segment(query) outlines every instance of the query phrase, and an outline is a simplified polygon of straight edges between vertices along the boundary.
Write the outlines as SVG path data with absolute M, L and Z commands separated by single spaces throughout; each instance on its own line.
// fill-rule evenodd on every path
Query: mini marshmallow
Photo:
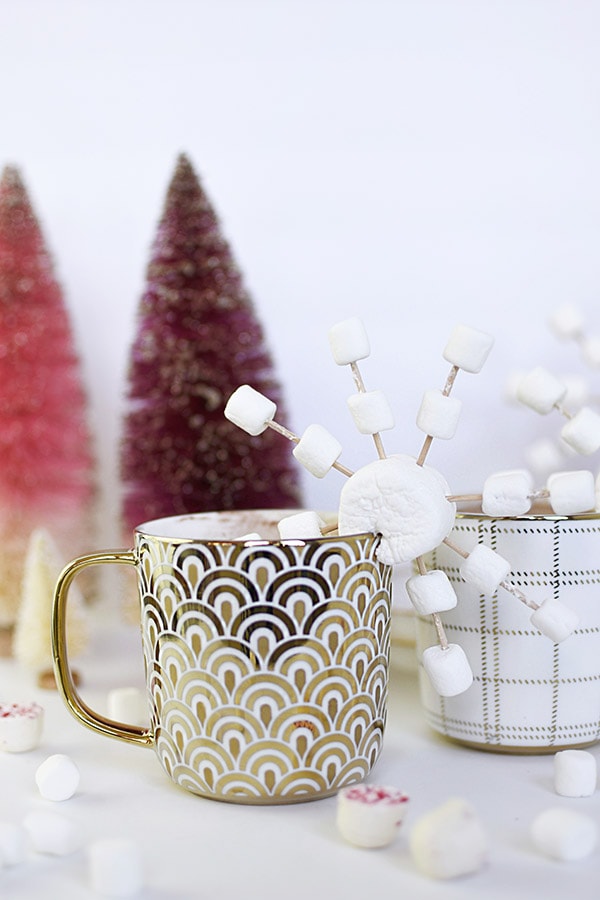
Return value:
M 554 598 L 547 598 L 531 615 L 530 622 L 544 635 L 556 643 L 563 641 L 573 633 L 579 623 L 579 618 L 575 612 Z
M 443 357 L 454 366 L 470 373 L 478 373 L 483 366 L 493 346 L 494 338 L 488 334 L 465 325 L 457 325 L 453 330 L 443 352 Z
M 557 752 L 554 757 L 554 787 L 557 794 L 567 797 L 588 797 L 595 793 L 597 785 L 597 766 L 596 759 L 589 751 L 571 749 Z
M 332 434 L 323 427 L 317 424 L 311 424 L 304 432 L 292 452 L 295 458 L 309 471 L 317 478 L 322 478 L 327 474 L 342 452 L 342 446 Z
M 570 861 L 579 860 L 589 856 L 596 847 L 598 836 L 598 828 L 594 820 L 590 817 L 563 807 L 548 809 L 538 815 L 531 824 L 531 836 L 534 844 L 539 851 L 549 858 L 561 861 Z
M 337 826 L 340 833 L 345 840 L 358 847 L 370 848 L 387 846 L 393 841 L 402 822 L 409 798 L 401 791 L 392 787 L 361 784 L 342 789 L 337 796 Z
M 348 398 L 347 403 L 358 431 L 362 434 L 373 434 L 393 428 L 395 424 L 394 417 L 385 394 L 381 391 L 370 391 L 368 392 L 360 392 L 352 395 Z
M 583 359 L 587 365 L 593 368 L 597 368 L 600 367 L 600 338 L 596 337 L 589 337 L 582 341 L 580 346 Z
M 105 896 L 114 897 L 129 897 L 139 892 L 143 885 L 143 879 L 141 855 L 137 843 L 130 839 L 100 839 L 91 843 L 88 848 L 89 867 L 91 886 L 94 891 Z
M 549 500 L 555 514 L 568 516 L 594 510 L 596 501 L 594 476 L 589 470 L 574 471 L 553 473 L 547 480 L 547 488 L 549 492 Z
M 227 419 L 251 435 L 256 436 L 262 433 L 268 427 L 268 423 L 274 419 L 277 407 L 275 403 L 249 385 L 245 384 L 237 388 L 230 397 L 224 409 L 224 414 Z
M 489 476 L 483 484 L 482 509 L 486 515 L 499 517 L 510 516 L 518 516 L 527 513 L 532 505 L 530 495 L 533 489 L 533 480 L 531 474 L 525 470 L 510 470 L 496 473 Z
M 280 520 L 278 524 L 278 531 L 281 539 L 309 539 L 321 537 L 322 535 L 321 529 L 325 524 L 315 511 L 303 511 L 302 512 L 285 517 Z
M 438 570 L 430 570 L 429 572 L 412 576 L 407 581 L 405 586 L 411 602 L 415 610 L 419 615 L 423 616 L 452 609 L 457 605 L 457 596 L 445 572 Z
M 584 455 L 590 455 L 600 448 L 600 415 L 588 407 L 584 407 L 563 425 L 560 433 L 563 440 L 578 453 Z
M 123 687 L 112 689 L 107 696 L 108 716 L 115 721 L 141 727 L 147 725 L 149 718 L 148 703 L 144 692 L 135 687 Z
M 332 355 L 337 365 L 347 365 L 370 356 L 370 342 L 365 328 L 361 319 L 356 316 L 337 323 L 329 329 L 328 336 Z
M 558 308 L 549 318 L 548 322 L 551 329 L 557 337 L 566 339 L 578 337 L 582 331 L 584 323 L 583 317 L 579 309 L 573 305 L 569 304 L 565 304 Z
M 566 385 L 543 367 L 537 367 L 524 376 L 517 390 L 517 399 L 543 416 L 550 413 L 553 408 L 564 399 L 567 391 Z
M 462 648 L 456 644 L 450 644 L 445 648 L 436 645 L 425 649 L 422 656 L 423 666 L 436 692 L 443 697 L 451 697 L 462 693 L 470 687 L 473 681 L 473 674 L 467 658 Z
M 460 573 L 464 581 L 476 587 L 482 595 L 493 595 L 500 585 L 510 573 L 511 567 L 510 563 L 499 554 L 483 544 L 477 544 L 460 566 Z
M 63 801 L 72 797 L 76 791 L 79 784 L 80 776 L 78 768 L 71 758 L 63 754 L 56 754 L 47 758 L 38 768 L 35 774 L 35 780 L 41 796 L 45 799 L 57 802 Z
M 410 832 L 409 843 L 412 859 L 419 870 L 427 876 L 438 879 L 449 879 L 475 872 L 482 868 L 488 856 L 488 840 L 481 822 L 474 809 L 468 802 L 460 798 L 451 798 L 419 819 Z
M 9 752 L 22 752 L 30 750 L 38 746 L 40 742 L 43 726 L 43 708 L 36 703 L 0 703 L 0 749 Z
M 456 432 L 462 407 L 462 403 L 459 399 L 444 395 L 439 389 L 425 391 L 417 416 L 416 424 L 418 428 L 426 434 L 436 438 L 447 440 L 453 438 Z
M 72 821 L 63 815 L 52 812 L 42 810 L 30 812 L 23 821 L 23 825 L 28 834 L 35 852 L 59 856 L 69 855 L 79 849 L 82 844 L 81 828 Z
M 29 837 L 27 831 L 23 826 L 8 822 L 0 822 L 0 856 L 5 866 L 17 865 L 25 861 L 27 857 L 29 849 Z

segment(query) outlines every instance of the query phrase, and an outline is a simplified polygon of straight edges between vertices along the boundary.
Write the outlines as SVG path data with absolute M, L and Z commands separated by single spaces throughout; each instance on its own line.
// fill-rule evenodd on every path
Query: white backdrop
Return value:
M 104 500 L 102 542 L 115 539 L 117 450 L 127 356 L 150 247 L 178 152 L 187 152 L 219 214 L 267 332 L 296 431 L 316 420 L 328 426 L 344 444 L 343 462 L 351 467 L 375 457 L 370 439 L 355 434 L 344 400 L 353 389 L 349 373 L 336 367 L 328 354 L 327 329 L 338 319 L 360 314 L 371 335 L 372 357 L 362 365 L 367 387 L 385 389 L 397 416 L 397 430 L 385 436 L 386 450 L 417 453 L 422 439 L 413 422 L 424 388 L 442 387 L 448 367 L 440 355 L 452 325 L 461 321 L 496 335 L 496 347 L 480 376 L 460 375 L 455 392 L 465 403 L 459 434 L 450 443 L 435 442 L 430 458 L 457 490 L 475 490 L 489 471 L 523 464 L 524 448 L 539 434 L 554 433 L 561 424 L 506 405 L 503 395 L 507 374 L 542 362 L 559 372 L 583 370 L 575 346 L 559 344 L 546 327 L 548 312 L 568 301 L 581 305 L 592 331 L 600 332 L 598 253 L 600 234 L 600 3 L 588 0 L 211 0 L 0 0 L 0 164 L 19 165 L 53 254 L 75 328 L 98 442 Z M 308 506 L 334 506 L 342 477 L 333 471 L 323 482 L 305 478 Z

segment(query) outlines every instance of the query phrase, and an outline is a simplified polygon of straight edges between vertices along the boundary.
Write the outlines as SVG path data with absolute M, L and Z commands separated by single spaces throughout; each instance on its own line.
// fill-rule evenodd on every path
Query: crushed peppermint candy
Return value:
M 386 846 L 393 841 L 402 822 L 409 797 L 402 791 L 393 787 L 362 784 L 346 788 L 338 792 L 337 821 L 338 829 L 343 838 L 355 846 L 369 848 Z
M 23 752 L 38 747 L 41 737 L 43 722 L 43 708 L 35 702 L 24 703 L 20 702 L 0 702 L 0 749 L 9 752 Z
M 344 790 L 345 799 L 368 804 L 382 803 L 391 804 L 398 804 L 408 802 L 409 798 L 403 791 L 393 787 L 362 784 L 353 786 Z

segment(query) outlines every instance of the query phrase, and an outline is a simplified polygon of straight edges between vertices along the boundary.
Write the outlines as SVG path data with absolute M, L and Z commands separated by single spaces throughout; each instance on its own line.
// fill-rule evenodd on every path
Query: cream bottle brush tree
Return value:
M 391 565 L 414 561 L 418 573 L 407 580 L 407 593 L 420 615 L 432 615 L 439 643 L 424 650 L 422 663 L 435 689 L 443 696 L 453 696 L 469 689 L 474 677 L 462 647 L 448 642 L 439 613 L 455 607 L 458 598 L 447 576 L 440 570 L 427 570 L 423 557 L 443 541 L 461 557 L 460 571 L 462 578 L 487 596 L 502 588 L 532 610 L 530 622 L 553 641 L 564 640 L 578 625 L 575 613 L 550 596 L 541 605 L 530 600 L 509 580 L 510 562 L 482 543 L 467 552 L 448 539 L 456 518 L 456 502 L 473 499 L 473 495 L 454 495 L 440 472 L 424 464 L 434 438 L 449 440 L 455 435 L 461 410 L 460 401 L 450 395 L 459 372 L 479 373 L 493 345 L 493 337 L 463 324 L 455 327 L 442 354 L 451 367 L 442 390 L 426 390 L 417 417 L 417 425 L 426 435 L 418 457 L 401 454 L 386 455 L 380 432 L 394 427 L 393 415 L 382 391 L 367 391 L 357 363 L 370 355 L 370 343 L 362 321 L 355 317 L 335 324 L 328 334 L 335 363 L 350 366 L 357 392 L 349 398 L 348 405 L 359 433 L 372 436 L 378 458 L 355 472 L 339 462 L 342 446 L 322 425 L 310 425 L 300 437 L 275 422 L 276 404 L 246 384 L 241 386 L 231 396 L 224 411 L 227 418 L 254 436 L 270 427 L 294 443 L 293 455 L 315 476 L 321 479 L 334 467 L 348 479 L 341 490 L 337 526 L 340 534 L 371 532 L 380 534 L 379 561 Z M 492 504 L 511 516 L 515 503 L 528 508 L 537 495 L 523 473 L 499 473 L 487 480 L 481 497 L 485 505 Z M 570 479 L 546 492 L 550 503 L 571 494 Z M 575 503 L 595 503 L 589 490 L 577 496 Z M 285 531 L 291 533 L 289 519 Z

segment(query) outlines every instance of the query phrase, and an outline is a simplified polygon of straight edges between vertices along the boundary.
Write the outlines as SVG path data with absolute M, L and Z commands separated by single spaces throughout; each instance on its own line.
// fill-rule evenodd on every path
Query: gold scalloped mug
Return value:
M 103 551 L 73 560 L 62 571 L 55 589 L 52 635 L 57 682 L 67 706 L 80 722 L 104 735 L 154 748 L 166 773 L 178 785 L 204 797 L 249 804 L 289 803 L 324 797 L 365 778 L 380 754 L 386 718 L 390 641 L 391 569 L 376 560 L 378 538 L 371 534 L 293 540 L 238 538 L 250 532 L 277 536 L 276 523 L 291 510 L 202 513 L 154 520 L 136 528 L 134 550 Z M 87 566 L 109 563 L 135 566 L 141 610 L 141 626 L 150 726 L 146 729 L 105 718 L 83 703 L 72 678 L 67 653 L 65 626 L 68 590 L 75 576 Z

